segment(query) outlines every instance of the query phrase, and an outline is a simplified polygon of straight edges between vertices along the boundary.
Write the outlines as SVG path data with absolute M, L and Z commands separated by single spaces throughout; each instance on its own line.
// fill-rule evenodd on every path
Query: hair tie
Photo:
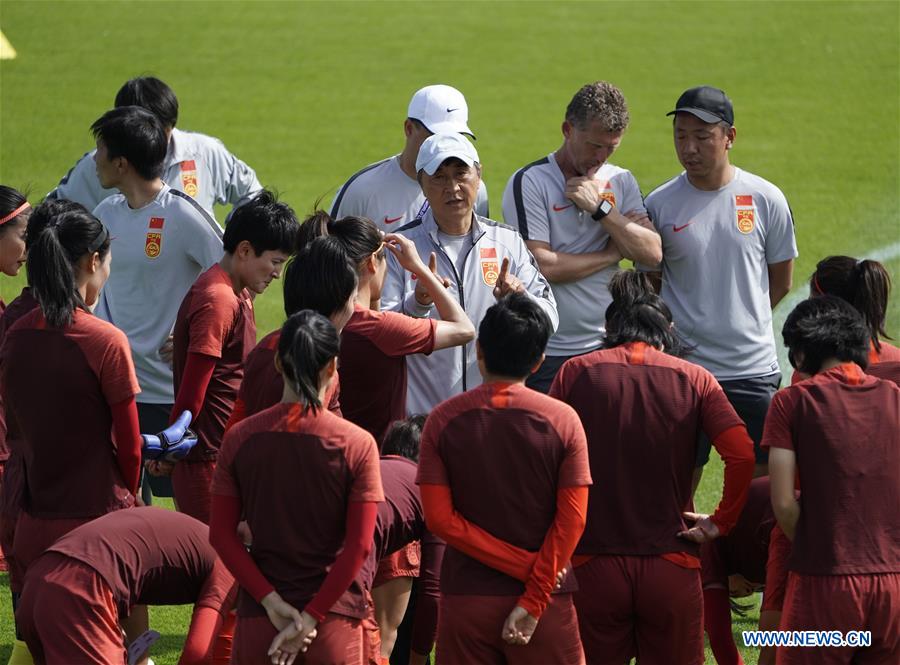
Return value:
M 101 231 L 89 245 L 86 253 L 92 254 L 98 250 L 106 241 L 109 236 L 108 228 L 101 224 Z
M 823 295 L 825 294 L 818 281 L 817 274 L 813 274 L 813 285 L 815 289 L 815 290 L 819 295 Z
M 15 218 L 21 213 L 27 209 L 31 209 L 31 205 L 26 201 L 14 210 L 5 216 L 0 219 L 0 225 L 1 225 Z

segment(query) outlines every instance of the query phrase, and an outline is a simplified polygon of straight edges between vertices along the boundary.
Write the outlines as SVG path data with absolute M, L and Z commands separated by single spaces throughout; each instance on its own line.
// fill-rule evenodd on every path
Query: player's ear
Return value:
M 411 119 L 407 118 L 404 122 L 404 133 L 407 138 L 411 136 L 415 128 L 415 126 Z
M 252 245 L 248 240 L 241 240 L 238 244 L 235 250 L 235 254 L 239 256 L 243 259 L 248 259 L 251 255 L 255 255 Z
M 533 374 L 538 371 L 544 361 L 546 356 L 542 353 L 540 358 L 537 363 L 533 366 L 529 374 Z

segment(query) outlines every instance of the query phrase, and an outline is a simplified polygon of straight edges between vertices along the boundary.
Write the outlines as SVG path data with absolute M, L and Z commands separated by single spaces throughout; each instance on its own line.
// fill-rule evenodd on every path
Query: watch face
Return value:
M 604 214 L 609 214 L 613 208 L 613 206 L 608 200 L 604 199 L 600 204 L 600 208 Z

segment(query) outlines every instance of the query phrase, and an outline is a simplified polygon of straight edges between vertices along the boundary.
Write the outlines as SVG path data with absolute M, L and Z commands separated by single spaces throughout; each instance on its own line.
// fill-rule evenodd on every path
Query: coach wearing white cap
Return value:
M 540 273 L 534 259 L 516 230 L 474 213 L 476 198 L 481 185 L 481 165 L 475 147 L 460 133 L 432 135 L 422 143 L 415 165 L 419 182 L 429 205 L 424 215 L 398 232 L 414 242 L 420 255 L 431 257 L 432 270 L 441 276 L 477 328 L 489 307 L 509 292 L 525 292 L 537 302 L 550 318 L 555 330 L 559 321 L 554 298 L 548 282 Z M 475 346 L 474 342 L 464 346 L 437 351 L 428 356 L 416 355 L 407 357 L 408 379 L 407 408 L 410 413 L 427 413 L 441 401 L 481 384 Z M 382 307 L 420 317 L 433 317 L 437 315 L 426 293 L 416 287 L 418 281 L 390 256 L 387 275 L 382 291 Z
M 416 160 L 421 144 L 434 133 L 457 133 L 475 137 L 468 125 L 468 108 L 464 95 L 458 90 L 448 85 L 429 85 L 417 91 L 412 97 L 404 123 L 405 145 L 402 152 L 365 167 L 350 177 L 338 191 L 331 208 L 331 217 L 336 218 L 352 215 L 371 218 L 382 230 L 393 231 L 422 216 L 429 205 L 416 179 Z M 482 182 L 478 190 L 476 211 L 483 216 L 489 216 L 487 192 Z
M 675 326 L 696 349 L 687 357 L 715 375 L 755 443 L 758 476 L 767 473 L 766 453 L 758 449 L 768 406 L 781 381 L 772 326 L 772 309 L 790 290 L 794 257 L 798 256 L 792 214 L 784 194 L 773 184 L 731 164 L 729 156 L 736 138 L 733 105 L 723 90 L 703 85 L 683 92 L 672 111 L 675 151 L 684 171 L 648 194 L 645 205 L 662 240 L 661 295 L 671 309 Z M 698 445 L 696 487 L 711 448 L 707 438 Z

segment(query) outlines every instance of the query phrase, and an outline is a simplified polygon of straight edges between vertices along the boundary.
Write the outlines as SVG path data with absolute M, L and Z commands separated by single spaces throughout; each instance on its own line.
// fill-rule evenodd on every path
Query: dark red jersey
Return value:
M 191 603 L 216 610 L 225 615 L 230 609 L 229 594 L 233 601 L 234 579 L 218 558 L 208 539 L 208 526 L 184 514 L 153 507 L 143 507 L 108 514 L 74 529 L 54 543 L 47 551 L 59 553 L 88 565 L 100 574 L 112 591 L 121 617 L 128 616 L 133 605 L 175 605 Z
M 113 440 L 111 406 L 134 397 L 139 391 L 127 338 L 120 330 L 80 309 L 75 310 L 72 325 L 61 329 L 48 327 L 39 307 L 23 317 L 8 330 L 0 357 L 2 389 L 6 406 L 21 433 L 25 470 L 23 509 L 38 518 L 74 518 L 95 517 L 133 504 L 133 499 L 119 469 Z
M 190 425 L 198 436 L 198 442 L 189 454 L 188 460 L 214 459 L 220 446 L 226 422 L 231 414 L 244 372 L 244 359 L 256 343 L 256 330 L 250 294 L 245 290 L 235 295 L 230 277 L 217 263 L 200 276 L 185 296 L 177 315 L 173 332 L 174 344 L 173 371 L 175 394 L 179 391 L 189 352 L 216 358 L 215 368 L 206 390 L 202 407 Z
M 576 550 L 576 554 L 658 555 L 679 552 L 699 556 L 698 546 L 675 535 L 686 528 L 681 514 L 690 500 L 698 434 L 702 429 L 712 441 L 728 429 L 743 424 L 713 376 L 701 367 L 663 353 L 643 343 L 633 343 L 576 357 L 564 363 L 549 392 L 573 407 L 580 417 L 587 436 L 593 485 L 590 490 L 587 526 Z
M 418 484 L 448 485 L 451 489 L 455 509 L 467 520 L 507 543 L 532 552 L 539 551 L 556 515 L 557 489 L 591 485 L 584 433 L 576 413 L 563 403 L 518 384 L 488 383 L 441 403 L 429 416 L 422 437 Z M 441 572 L 441 590 L 443 594 L 522 595 L 525 589 L 523 583 L 481 563 L 448 545 Z M 575 588 L 573 576 L 568 576 L 561 592 L 570 592 Z
M 239 497 L 253 536 L 251 555 L 259 569 L 285 600 L 296 607 L 304 607 L 318 591 L 343 544 L 348 501 L 378 502 L 383 500 L 378 454 L 374 440 L 367 432 L 324 409 L 305 413 L 299 403 L 280 403 L 236 424 L 226 435 L 213 480 L 212 494 Z M 365 616 L 366 608 L 362 587 L 355 583 L 330 611 L 358 618 Z M 258 616 L 265 612 L 248 594 L 242 593 L 239 608 L 240 616 Z
M 847 363 L 825 371 L 778 392 L 773 399 L 766 421 L 762 445 L 795 451 L 800 488 L 800 513 L 789 563 L 789 570 L 808 575 L 841 575 L 900 572 L 900 389 L 896 384 L 867 375 L 855 364 Z
M 344 417 L 370 432 L 380 445 L 391 423 L 406 417 L 407 374 L 405 356 L 418 353 L 428 354 L 433 351 L 437 321 L 432 319 L 419 319 L 393 312 L 375 311 L 356 305 L 354 314 L 341 333 L 340 369 L 342 382 L 341 389 L 342 410 Z

